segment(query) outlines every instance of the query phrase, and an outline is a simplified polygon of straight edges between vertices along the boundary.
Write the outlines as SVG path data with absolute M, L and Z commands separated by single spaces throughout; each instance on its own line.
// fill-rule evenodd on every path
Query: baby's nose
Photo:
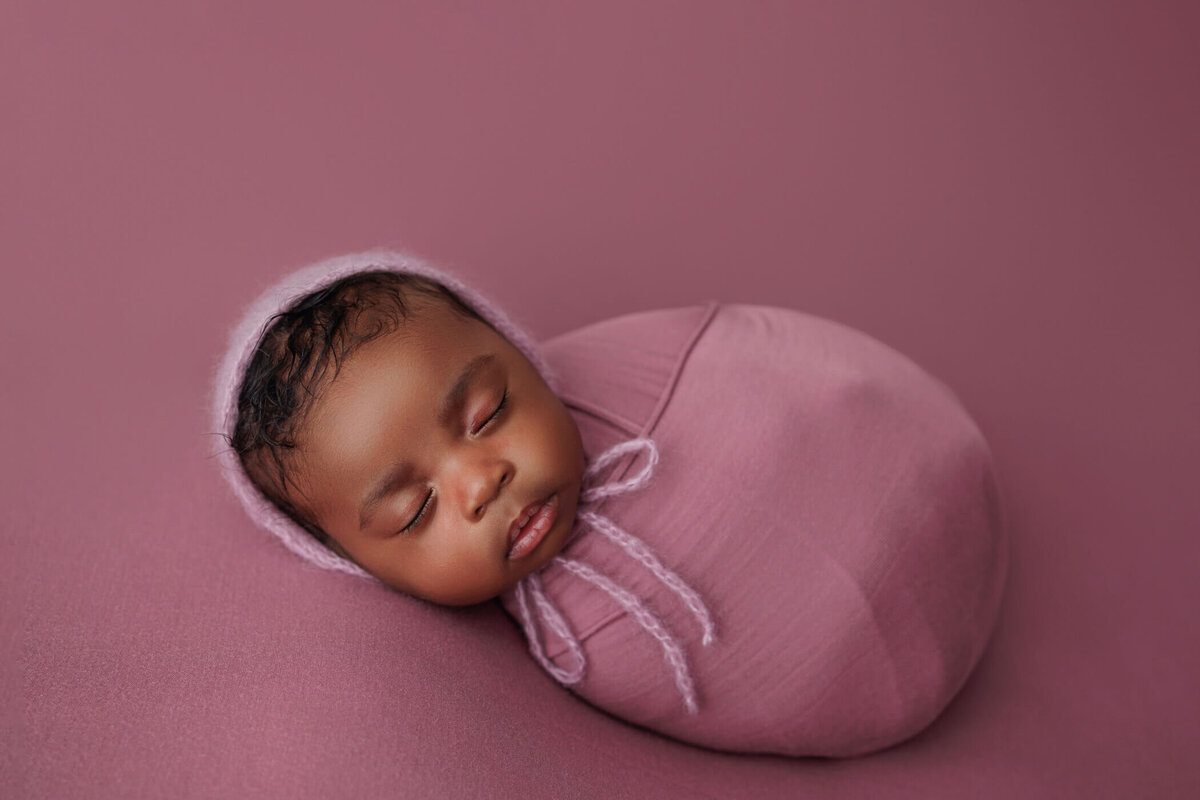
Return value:
M 502 460 L 480 466 L 470 477 L 471 484 L 467 492 L 467 505 L 468 515 L 473 519 L 477 520 L 483 517 L 492 501 L 497 497 L 505 486 L 511 482 L 514 471 L 511 465 Z

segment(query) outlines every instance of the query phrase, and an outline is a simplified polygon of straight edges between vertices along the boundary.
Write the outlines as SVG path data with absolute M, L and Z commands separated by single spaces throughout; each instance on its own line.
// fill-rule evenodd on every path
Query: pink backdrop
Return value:
M 599 796 L 996 796 L 1185 796 L 1200 793 L 1200 491 L 1200 15 L 1194 2 L 834 2 L 378 3 L 14 2 L 0 8 L 0 254 L 7 305 L 0 317 L 0 742 L 0 783 L 23 797 L 329 796 L 348 779 L 361 795 L 399 796 L 440 786 L 451 796 L 569 796 L 586 784 Z M 215 472 L 207 414 L 209 377 L 240 308 L 283 272 L 327 256 L 376 246 L 411 250 L 472 280 L 541 338 L 621 312 L 717 300 L 789 306 L 862 329 L 911 357 L 956 390 L 993 446 L 1012 525 L 1011 581 L 995 637 L 977 673 L 943 718 L 913 742 L 864 760 L 828 762 L 719 755 L 666 742 L 589 711 L 532 676 L 512 684 L 421 655 L 435 685 L 384 703 L 393 675 L 371 661 L 394 599 L 306 570 L 249 526 Z M 467 613 L 450 642 L 510 635 L 492 608 Z M 463 697 L 458 681 L 494 683 L 494 706 Z M 522 724 L 526 683 L 538 699 L 537 724 Z M 399 725 L 398 739 L 379 741 L 370 732 Z

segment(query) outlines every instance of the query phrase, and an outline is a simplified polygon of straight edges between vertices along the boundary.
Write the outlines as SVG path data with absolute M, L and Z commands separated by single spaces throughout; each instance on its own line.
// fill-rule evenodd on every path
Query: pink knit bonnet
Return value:
M 486 320 L 524 354 L 553 389 L 554 377 L 530 337 L 518 327 L 495 305 L 459 279 L 411 254 L 380 249 L 331 258 L 295 271 L 269 288 L 251 304 L 239 323 L 232 329 L 228 346 L 217 372 L 213 391 L 212 420 L 213 428 L 232 438 L 237 418 L 237 401 L 245 371 L 271 318 L 302 297 L 356 272 L 382 270 L 418 275 L 440 283 Z M 250 480 L 233 448 L 225 447 L 217 455 L 222 473 L 249 515 L 257 524 L 274 534 L 288 549 L 317 566 L 375 580 L 369 573 L 329 550 L 267 499 Z

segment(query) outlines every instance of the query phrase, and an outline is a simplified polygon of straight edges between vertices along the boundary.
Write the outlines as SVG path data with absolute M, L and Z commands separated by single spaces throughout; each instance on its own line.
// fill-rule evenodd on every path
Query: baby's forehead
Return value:
M 408 309 L 399 323 L 366 344 L 376 354 L 421 359 L 431 357 L 436 360 L 470 357 L 473 352 L 488 347 L 495 348 L 497 341 L 507 343 L 506 339 L 481 318 L 461 311 L 448 299 L 424 300 L 418 307 Z
M 415 379 L 417 386 L 425 392 L 444 391 L 448 382 L 472 364 L 502 361 L 505 352 L 515 351 L 510 342 L 483 320 L 460 313 L 448 304 L 437 303 L 409 314 L 395 327 L 351 343 L 331 380 L 327 382 L 321 394 L 337 395 L 366 383 L 388 379 Z

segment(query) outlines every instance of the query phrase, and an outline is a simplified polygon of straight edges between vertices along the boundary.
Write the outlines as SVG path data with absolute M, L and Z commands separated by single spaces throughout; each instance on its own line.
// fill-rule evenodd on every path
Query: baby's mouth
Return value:
M 558 508 L 558 496 L 556 492 L 549 497 L 529 504 L 513 522 L 510 526 L 508 537 L 509 546 L 506 556 L 510 559 L 517 559 L 529 554 L 544 538 L 556 521 Z

